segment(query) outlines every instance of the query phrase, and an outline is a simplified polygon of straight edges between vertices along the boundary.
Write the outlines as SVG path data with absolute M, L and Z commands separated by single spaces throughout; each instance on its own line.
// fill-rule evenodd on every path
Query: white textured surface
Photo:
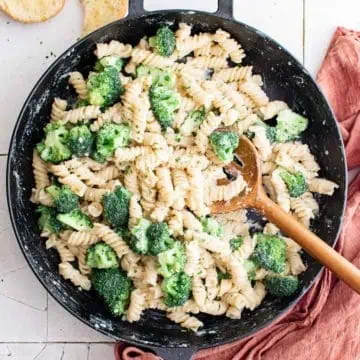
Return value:
M 104 360 L 113 358 L 112 344 L 105 344 L 110 340 L 84 325 L 61 308 L 53 299 L 49 297 L 30 271 L 18 247 L 10 226 L 5 197 L 5 180 L 3 175 L 0 185 L 0 228 L 1 240 L 0 263 L 0 359 L 19 360 Z M 55 58 L 70 46 L 80 36 L 82 13 L 78 0 L 67 0 L 64 10 L 58 16 L 46 23 L 31 25 L 18 24 L 0 13 L 0 111 L 1 117 L 0 154 L 7 154 L 10 134 L 24 100 L 39 77 Z M 338 24 L 360 30 L 360 2 L 356 0 L 344 0 L 340 2 L 320 0 L 235 0 L 235 18 L 253 26 L 267 33 L 288 49 L 315 74 L 321 62 L 333 32 Z M 149 10 L 172 8 L 187 8 L 212 12 L 216 10 L 216 0 L 207 1 L 203 0 L 147 0 L 145 6 Z M 0 158 L 0 172 L 5 175 L 6 157 Z

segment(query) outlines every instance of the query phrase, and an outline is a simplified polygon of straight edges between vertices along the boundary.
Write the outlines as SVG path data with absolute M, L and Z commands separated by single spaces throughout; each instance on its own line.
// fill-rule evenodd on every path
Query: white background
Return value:
M 10 136 L 18 114 L 27 95 L 40 76 L 54 60 L 59 55 L 77 40 L 81 33 L 82 11 L 79 0 L 66 0 L 66 4 L 62 12 L 53 19 L 45 23 L 28 25 L 17 23 L 0 13 L 0 173 L 2 174 L 0 188 L 0 341 L 0 359 L 15 360 L 54 360 L 100 360 L 113 359 L 113 351 L 110 339 L 98 334 L 75 319 L 50 298 L 33 275 L 19 250 L 10 225 L 5 197 L 5 179 L 6 157 Z M 360 30 L 360 0 L 235 0 L 234 14 L 236 19 L 263 30 L 287 48 L 315 75 L 320 65 L 331 37 L 337 25 Z M 213 11 L 217 8 L 216 0 L 146 0 L 145 7 L 150 10 L 177 8 Z

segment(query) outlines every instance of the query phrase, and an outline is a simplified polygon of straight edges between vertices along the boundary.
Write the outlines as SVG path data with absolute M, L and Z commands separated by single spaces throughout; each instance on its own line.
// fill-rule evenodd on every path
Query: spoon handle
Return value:
M 305 251 L 322 264 L 328 268 L 355 291 L 360 294 L 360 270 L 331 247 L 299 222 L 295 218 L 284 211 L 276 204 L 263 192 L 261 192 L 255 206 L 268 220 L 274 224 L 283 232 L 299 244 Z

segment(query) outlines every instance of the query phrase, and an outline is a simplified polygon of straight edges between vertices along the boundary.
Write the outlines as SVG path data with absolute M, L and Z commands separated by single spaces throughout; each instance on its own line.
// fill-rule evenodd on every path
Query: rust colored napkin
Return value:
M 339 281 L 326 269 L 319 280 L 293 309 L 275 324 L 261 331 L 254 336 L 228 345 L 201 351 L 195 355 L 195 360 L 261 360 L 276 360 L 280 359 L 303 360 L 317 359 L 322 360 L 351 360 L 360 359 L 360 297 L 343 283 Z M 327 54 L 317 78 L 319 83 L 332 105 L 339 123 L 346 146 L 346 152 L 349 170 L 360 165 L 360 33 L 342 28 L 338 28 L 333 37 Z M 336 249 L 360 268 L 360 173 L 350 185 L 343 228 Z M 118 344 L 115 350 L 117 359 L 156 360 L 161 358 L 132 347 L 126 347 L 122 344 Z

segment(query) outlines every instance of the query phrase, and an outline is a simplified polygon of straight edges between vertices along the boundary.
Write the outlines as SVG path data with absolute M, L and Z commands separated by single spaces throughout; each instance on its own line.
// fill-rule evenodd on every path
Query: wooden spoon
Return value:
M 261 161 L 253 144 L 245 137 L 241 137 L 239 143 L 236 153 L 237 158 L 242 162 L 242 167 L 233 161 L 229 166 L 230 173 L 240 172 L 251 190 L 243 195 L 240 195 L 226 202 L 223 201 L 214 203 L 211 209 L 212 214 L 226 213 L 245 208 L 255 208 L 284 233 L 295 241 L 306 251 L 313 257 L 328 268 L 353 289 L 360 294 L 360 270 L 338 253 L 331 247 L 299 222 L 292 216 L 284 211 L 266 195 L 262 183 Z

